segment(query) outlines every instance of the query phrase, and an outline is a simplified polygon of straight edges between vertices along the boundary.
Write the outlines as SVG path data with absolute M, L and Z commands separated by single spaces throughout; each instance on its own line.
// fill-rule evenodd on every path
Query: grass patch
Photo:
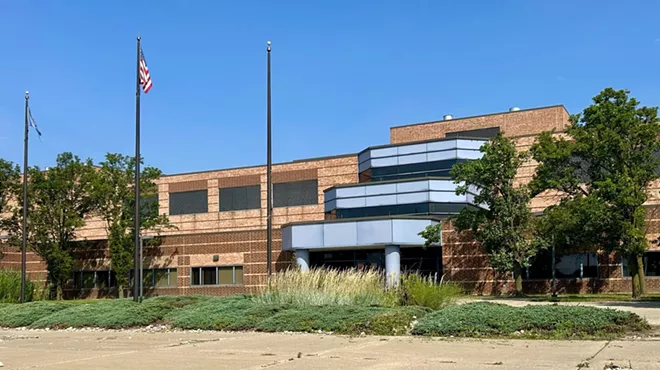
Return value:
M 356 269 L 344 270 L 317 268 L 303 273 L 298 269 L 290 269 L 273 276 L 268 287 L 257 299 L 260 303 L 267 304 L 304 306 L 308 305 L 319 306 L 325 305 L 394 306 L 399 302 L 396 292 L 385 290 L 384 276 L 376 270 L 364 270 Z
M 5 303 L 16 303 L 20 302 L 21 282 L 21 272 L 19 271 L 0 269 L 0 302 Z M 35 294 L 36 288 L 33 282 L 28 278 L 26 278 L 26 282 L 25 289 L 26 287 L 25 296 L 26 302 L 32 301 Z
M 72 304 L 67 301 L 54 302 L 40 301 L 21 304 L 12 304 L 0 308 L 0 327 L 19 327 L 28 326 L 34 322 L 51 315 L 59 311 L 64 310 L 72 306 Z
M 562 339 L 595 339 L 620 337 L 631 332 L 642 332 L 649 329 L 648 322 L 631 312 L 582 306 L 532 305 L 519 307 L 483 302 L 479 302 L 448 307 L 424 316 L 412 332 L 417 335 L 471 337 L 516 337 Z
M 207 297 L 193 296 L 164 296 L 147 299 L 141 304 L 128 299 L 109 300 L 88 304 L 73 304 L 64 309 L 54 312 L 31 323 L 30 327 L 41 328 L 48 327 L 52 328 L 83 327 L 124 328 L 146 326 L 160 321 L 172 311 L 208 299 Z
M 454 303 L 458 297 L 462 295 L 462 289 L 457 284 L 442 282 L 437 284 L 431 276 L 425 277 L 415 274 L 405 274 L 401 280 L 401 285 L 399 289 L 399 293 L 402 306 L 421 306 L 436 310 L 440 309 Z

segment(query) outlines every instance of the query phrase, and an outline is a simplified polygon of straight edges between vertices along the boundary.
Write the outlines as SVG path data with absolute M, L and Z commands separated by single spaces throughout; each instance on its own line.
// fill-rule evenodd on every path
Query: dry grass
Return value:
M 287 304 L 303 306 L 312 305 L 316 306 L 327 305 L 389 306 L 397 305 L 398 297 L 396 292 L 385 289 L 384 277 L 380 272 L 373 270 L 343 270 L 316 268 L 306 272 L 302 272 L 297 269 L 290 269 L 272 276 L 268 289 L 254 298 L 261 303 L 268 304 Z

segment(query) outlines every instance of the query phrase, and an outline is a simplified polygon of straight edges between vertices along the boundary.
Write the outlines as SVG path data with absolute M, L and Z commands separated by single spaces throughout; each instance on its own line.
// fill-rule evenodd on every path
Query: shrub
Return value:
M 642 331 L 650 328 L 645 320 L 632 313 L 623 311 L 582 306 L 532 305 L 521 307 L 513 307 L 508 305 L 479 302 L 448 307 L 424 316 L 413 330 L 413 334 L 437 336 L 484 337 L 499 336 L 519 336 L 561 339 L 578 338 L 605 338 L 619 336 L 631 331 Z
M 7 303 L 16 303 L 20 302 L 21 282 L 21 272 L 17 271 L 0 269 L 0 302 Z M 26 277 L 26 297 L 25 295 L 26 302 L 32 301 L 35 290 L 35 284 Z
M 33 322 L 30 326 L 35 327 L 50 327 L 55 328 L 80 327 L 124 328 L 146 326 L 161 321 L 169 312 L 208 299 L 204 297 L 194 296 L 165 296 L 146 299 L 143 303 L 136 303 L 128 299 L 122 299 L 102 301 L 91 303 L 70 304 L 66 309 L 58 311 Z
M 300 332 L 331 331 L 343 334 L 357 334 L 361 333 L 387 335 L 399 335 L 408 333 L 414 320 L 424 315 L 429 310 L 421 307 L 407 307 L 403 308 L 366 306 L 304 306 L 265 304 L 255 297 L 234 296 L 232 297 L 215 298 L 174 311 L 167 315 L 164 320 L 174 327 L 185 329 L 224 330 L 255 330 L 271 332 L 291 331 Z
M 431 276 L 425 277 L 415 274 L 404 274 L 401 279 L 400 294 L 401 304 L 405 306 L 419 306 L 426 307 L 437 310 L 455 302 L 457 297 L 462 294 L 462 290 L 458 285 L 451 283 L 436 283 Z
M 393 306 L 397 304 L 397 298 L 396 294 L 385 289 L 383 275 L 377 270 L 360 270 L 356 269 L 344 270 L 317 268 L 304 273 L 296 269 L 290 269 L 273 276 L 267 289 L 257 297 L 258 301 L 264 304 L 312 306 L 331 305 L 387 306 Z
M 17 303 L 0 308 L 0 327 L 20 327 L 27 326 L 39 320 L 52 314 L 70 307 L 72 304 L 65 302 L 56 302 L 38 301 L 18 305 Z

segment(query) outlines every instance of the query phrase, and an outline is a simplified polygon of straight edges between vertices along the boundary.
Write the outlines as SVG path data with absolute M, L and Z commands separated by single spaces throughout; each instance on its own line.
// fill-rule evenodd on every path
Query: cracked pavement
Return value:
M 107 331 L 95 332 L 0 330 L 0 360 L 6 369 L 123 369 L 127 368 L 148 369 L 194 369 L 209 368 L 232 369 L 326 369 L 342 368 L 383 369 L 577 369 L 579 364 L 589 363 L 589 368 L 602 369 L 611 362 L 625 369 L 631 364 L 634 370 L 660 369 L 660 339 L 610 341 L 567 341 L 451 339 L 408 337 L 380 337 L 374 336 L 355 338 L 331 335 L 282 333 L 274 334 L 246 332 L 231 333 L 219 332 L 161 332 Z

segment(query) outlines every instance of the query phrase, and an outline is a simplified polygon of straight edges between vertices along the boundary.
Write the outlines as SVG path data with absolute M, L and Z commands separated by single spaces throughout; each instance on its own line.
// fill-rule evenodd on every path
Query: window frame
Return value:
M 580 279 L 578 280 L 591 279 L 600 279 L 600 262 L 597 253 L 584 252 L 582 253 L 572 253 L 558 254 L 555 258 L 557 259 L 563 256 L 578 255 L 594 255 L 595 257 L 596 276 L 584 276 L 585 266 L 592 266 L 587 264 L 583 261 L 581 261 L 580 266 L 580 277 L 557 277 L 557 262 L 554 263 L 555 271 L 555 280 L 573 280 Z M 546 278 L 529 278 L 530 274 L 530 267 L 525 268 L 524 277 L 524 281 L 539 281 L 552 280 L 552 268 L 553 264 L 552 257 L 550 257 L 550 266 L 549 268 L 550 272 L 550 276 Z
M 648 254 L 653 253 L 657 253 L 657 255 L 660 255 L 660 250 L 649 250 L 644 253 L 643 259 L 644 267 L 644 272 L 645 278 L 660 278 L 660 275 L 650 276 L 648 274 Z M 631 276 L 630 271 L 628 268 L 628 275 L 625 274 L 627 267 L 627 262 L 623 255 L 621 258 L 621 267 L 620 265 L 622 277 L 625 279 L 632 279 L 632 274 Z
M 190 267 L 190 287 L 204 287 L 235 286 L 244 286 L 244 265 L 240 264 L 230 265 L 206 266 L 198 266 Z M 220 284 L 219 275 L 219 268 L 227 268 L 232 267 L 232 284 Z M 215 284 L 202 284 L 203 279 L 202 270 L 205 268 L 215 268 Z M 242 284 L 237 284 L 236 273 L 236 268 L 240 267 L 243 274 Z M 199 269 L 199 280 L 197 284 L 194 284 L 193 277 L 193 269 Z
M 273 204 L 272 203 L 273 208 L 282 208 L 293 207 L 310 206 L 319 205 L 319 198 L 318 191 L 319 187 L 318 182 L 318 178 L 312 179 L 293 181 L 279 182 L 272 184 L 272 192 L 273 196 L 272 200 Z M 291 184 L 310 183 L 314 181 L 315 187 L 315 197 L 313 203 L 293 204 L 278 205 L 276 199 L 277 199 L 276 194 L 276 188 L 280 186 L 286 186 Z

